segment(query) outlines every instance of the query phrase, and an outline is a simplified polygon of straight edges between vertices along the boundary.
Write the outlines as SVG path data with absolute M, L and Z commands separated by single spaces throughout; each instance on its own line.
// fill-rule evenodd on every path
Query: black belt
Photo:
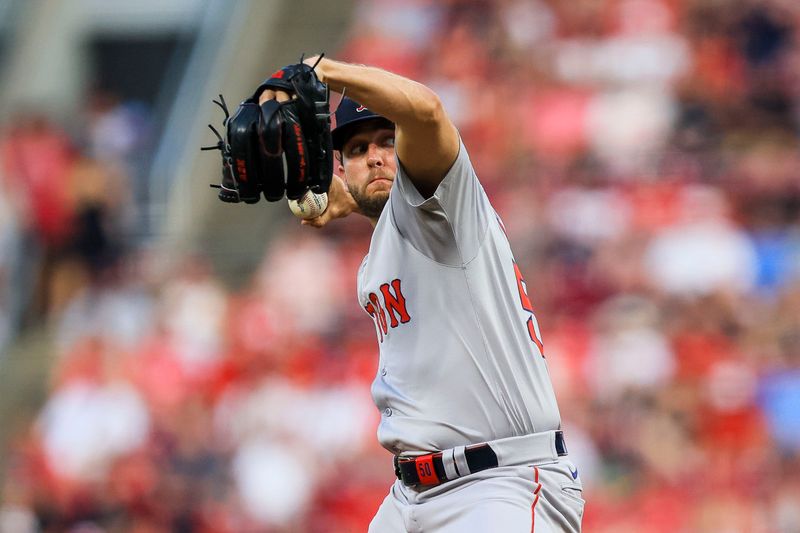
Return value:
M 412 457 L 406 457 L 394 456 L 395 475 L 404 483 L 409 486 L 421 485 L 426 486 L 436 485 L 455 478 L 448 478 L 442 459 L 443 454 L 448 452 L 437 452 L 435 453 Z M 457 477 L 485 470 L 499 466 L 496 453 L 487 442 L 465 447 L 464 454 L 470 472 L 459 472 L 456 464 Z M 555 448 L 558 456 L 568 455 L 562 431 L 557 431 L 555 435 Z

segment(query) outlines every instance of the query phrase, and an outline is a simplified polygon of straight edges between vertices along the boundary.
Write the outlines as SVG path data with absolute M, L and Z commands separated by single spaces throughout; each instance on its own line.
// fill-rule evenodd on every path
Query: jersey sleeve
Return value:
M 426 199 L 418 191 L 399 161 L 395 185 L 390 195 L 392 221 L 402 236 L 420 252 L 434 261 L 451 266 L 459 266 L 467 263 L 476 255 L 485 236 L 492 207 L 476 175 L 463 142 L 461 141 L 457 158 L 432 196 Z

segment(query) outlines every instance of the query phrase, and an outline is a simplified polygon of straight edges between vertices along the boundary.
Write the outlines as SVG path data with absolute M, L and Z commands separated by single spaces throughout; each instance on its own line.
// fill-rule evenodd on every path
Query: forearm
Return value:
M 373 111 L 389 119 L 402 128 L 414 129 L 419 126 L 432 123 L 441 119 L 442 108 L 438 97 L 433 91 L 422 84 L 399 75 L 375 67 L 345 63 L 323 58 L 316 67 L 316 71 L 321 80 L 336 92 L 345 92 L 349 97 Z
M 351 99 L 395 123 L 395 147 L 398 158 L 402 163 L 409 177 L 422 195 L 428 197 L 433 193 L 454 161 L 459 149 L 459 139 L 457 131 L 449 119 L 439 98 L 432 90 L 420 83 L 378 68 L 344 63 L 323 58 L 316 67 L 318 77 L 332 89 L 338 92 L 345 92 Z M 318 58 L 311 58 L 305 63 L 314 65 Z

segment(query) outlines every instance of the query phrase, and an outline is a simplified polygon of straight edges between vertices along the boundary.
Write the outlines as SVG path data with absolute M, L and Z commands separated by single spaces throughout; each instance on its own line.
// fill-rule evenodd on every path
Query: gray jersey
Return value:
M 358 292 L 361 305 L 374 320 L 380 348 L 380 366 L 372 387 L 373 398 L 382 415 L 377 435 L 382 445 L 392 452 L 443 450 L 461 445 L 555 429 L 560 427 L 560 417 L 541 346 L 538 326 L 520 274 L 501 223 L 478 180 L 463 144 L 456 161 L 431 198 L 424 200 L 400 166 L 389 199 L 373 233 L 370 249 L 358 273 Z

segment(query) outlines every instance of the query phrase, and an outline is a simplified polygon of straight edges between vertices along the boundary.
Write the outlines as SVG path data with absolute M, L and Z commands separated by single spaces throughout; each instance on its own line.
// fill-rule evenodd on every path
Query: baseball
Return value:
M 316 194 L 309 190 L 298 200 L 288 200 L 289 206 L 293 214 L 298 217 L 304 219 L 312 219 L 322 214 L 328 206 L 328 197 L 326 193 Z

